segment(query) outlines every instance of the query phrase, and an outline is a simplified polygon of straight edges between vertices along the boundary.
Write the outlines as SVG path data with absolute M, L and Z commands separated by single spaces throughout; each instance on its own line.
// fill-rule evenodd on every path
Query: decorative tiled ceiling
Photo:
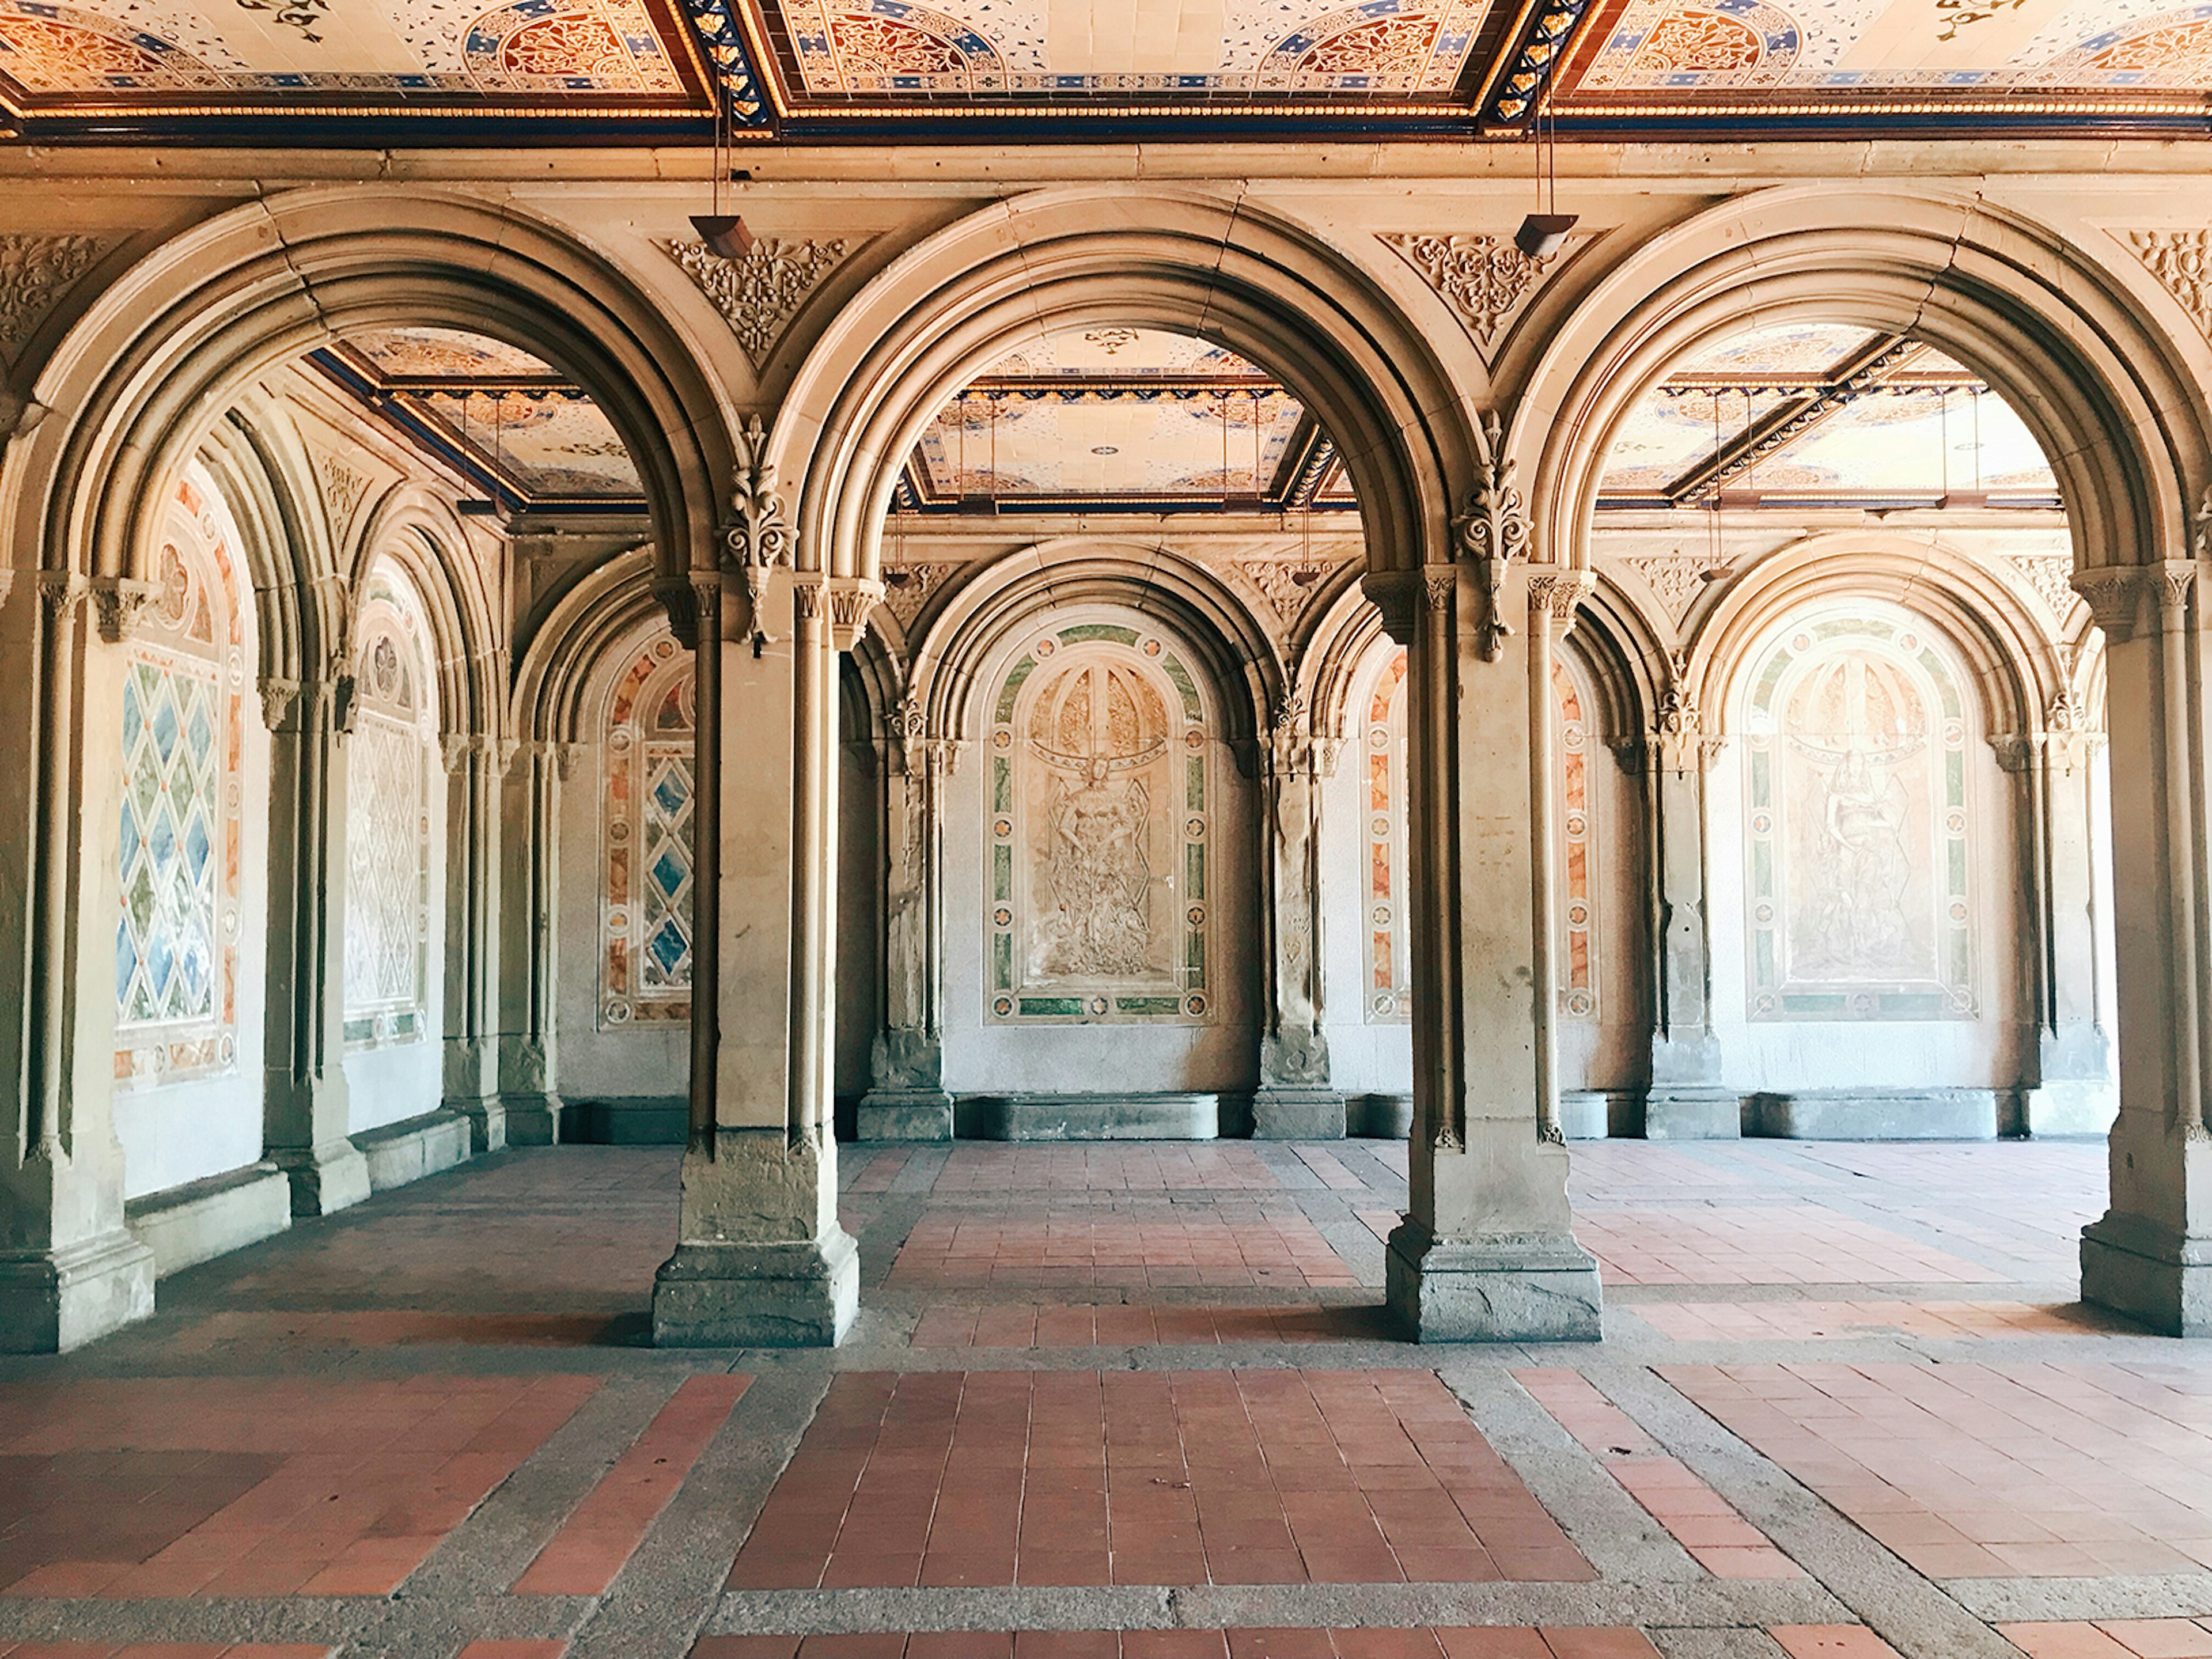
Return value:
M 915 447 L 900 485 L 900 505 L 908 510 L 1149 508 L 1164 510 L 1340 507 L 1353 504 L 1332 447 L 1297 398 L 1249 361 L 1194 337 L 1144 328 L 1105 326 L 1039 335 L 1000 359 L 942 409 Z
M 46 140 L 172 134 L 266 140 L 277 120 L 289 138 L 370 131 L 385 143 L 704 143 L 717 80 L 744 140 L 965 137 L 990 142 L 1312 132 L 1460 137 L 1517 131 L 1553 72 L 1563 137 L 1726 128 L 1746 131 L 2056 130 L 2132 125 L 2212 131 L 2212 4 L 2150 0 L 518 0 L 499 6 L 433 0 L 0 0 L 0 135 Z
M 308 361 L 386 427 L 441 467 L 459 474 L 478 496 L 510 513 L 641 512 L 644 507 L 642 485 L 632 459 L 604 412 L 586 392 L 539 359 L 519 349 L 474 334 L 435 328 L 399 328 L 356 335 L 335 347 L 311 353 Z
M 1600 507 L 1857 506 L 1861 507 L 2054 507 L 2061 504 L 2057 480 L 2034 438 L 2006 400 L 1955 361 L 1924 343 L 1850 326 L 1796 325 L 1748 331 L 1685 361 L 1634 408 L 1618 434 L 1601 485 Z

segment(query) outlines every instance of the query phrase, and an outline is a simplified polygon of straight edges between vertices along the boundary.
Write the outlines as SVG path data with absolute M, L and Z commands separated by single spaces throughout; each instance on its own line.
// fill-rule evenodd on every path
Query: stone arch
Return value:
M 497 738 L 504 730 L 501 635 L 489 597 L 476 574 L 465 528 L 447 503 L 427 488 L 406 484 L 376 502 L 359 537 L 349 586 L 356 608 L 363 595 L 369 570 L 378 560 L 389 560 L 408 574 L 428 623 L 441 735 Z
M 421 190 L 345 185 L 303 188 L 230 211 L 173 240 L 137 263 L 99 298 L 48 361 L 33 392 L 40 403 L 76 415 L 40 425 L 29 445 L 14 445 L 0 483 L 0 512 L 15 526 L 15 562 L 113 584 L 137 580 L 151 493 L 204 434 L 195 410 L 229 407 L 267 368 L 360 329 L 396 324 L 453 325 L 514 342 L 572 375 L 599 400 L 641 471 L 664 573 L 717 563 L 724 489 L 734 453 L 728 406 L 702 362 L 651 300 L 602 258 L 518 206 Z
M 1212 571 L 1164 548 L 1094 538 L 1066 538 L 1038 544 L 994 562 L 954 593 L 915 646 L 908 678 L 932 732 L 951 737 L 969 732 L 974 722 L 970 704 L 981 693 L 980 666 L 1010 632 L 1026 624 L 1042 608 L 1106 602 L 1158 617 L 1201 656 L 1220 702 L 1224 734 L 1231 743 L 1249 743 L 1269 722 L 1286 689 L 1284 670 L 1265 631 L 1245 603 Z
M 520 742 L 574 744 L 587 732 L 594 689 L 610 653 L 665 615 L 655 596 L 653 550 L 642 546 L 606 561 L 581 579 L 556 603 L 536 629 L 516 668 L 514 690 L 507 701 L 506 730 Z
M 799 370 L 770 441 L 769 459 L 799 489 L 798 568 L 872 578 L 880 570 L 880 530 L 902 460 L 944 399 L 1024 333 L 1060 321 L 1126 323 L 1198 334 L 1261 362 L 1304 398 L 1339 446 L 1359 498 L 1372 568 L 1411 567 L 1442 555 L 1454 506 L 1464 497 L 1481 444 L 1472 408 L 1424 337 L 1368 275 L 1304 228 L 1243 201 L 1163 190 L 1133 200 L 1123 188 L 1084 187 L 1034 192 L 975 213 L 897 258 L 848 304 Z
M 2212 422 L 2178 348 L 2123 284 L 2063 236 L 1987 202 L 1874 189 L 1810 185 L 1774 188 L 1713 210 L 1646 241 L 1592 287 L 1563 322 L 1516 404 L 1509 452 L 1529 464 L 1537 549 L 1559 562 L 1584 564 L 1596 492 L 1614 434 L 1633 404 L 1677 357 L 1749 326 L 1796 320 L 1845 322 L 1909 333 L 1954 356 L 2005 393 L 2051 460 L 2068 509 L 2078 569 L 2187 556 L 2189 514 L 2212 467 Z

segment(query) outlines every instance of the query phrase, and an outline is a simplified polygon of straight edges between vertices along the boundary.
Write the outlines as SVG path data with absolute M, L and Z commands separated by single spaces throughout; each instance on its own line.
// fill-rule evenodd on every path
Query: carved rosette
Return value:
M 106 240 L 87 235 L 0 235 L 0 361 L 15 362 L 33 333 L 110 245 Z
M 788 240 L 766 238 L 739 259 L 723 258 L 697 241 L 665 241 L 660 246 L 691 279 L 723 317 L 757 370 L 765 363 L 793 318 L 823 277 L 864 243 L 842 239 Z

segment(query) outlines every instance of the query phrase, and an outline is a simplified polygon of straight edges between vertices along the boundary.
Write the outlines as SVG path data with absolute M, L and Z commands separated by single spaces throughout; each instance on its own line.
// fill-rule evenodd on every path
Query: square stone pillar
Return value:
M 1407 1215 L 1388 1243 L 1387 1293 L 1391 1310 L 1422 1341 L 1598 1340 L 1602 1332 L 1597 1262 L 1574 1238 L 1565 1188 L 1568 1154 L 1559 1127 L 1552 1051 L 1551 642 L 1554 623 L 1589 587 L 1588 574 L 1548 569 L 1532 578 L 1517 558 L 1525 536 L 1505 467 L 1496 467 L 1466 535 L 1473 561 L 1365 579 L 1394 635 L 1409 646 L 1410 856 L 1415 1096 Z
M 957 755 L 957 743 L 933 733 L 920 697 L 910 690 L 894 715 L 895 731 L 881 748 L 885 792 L 882 807 L 884 954 L 883 1024 L 871 1043 L 871 1086 L 858 1106 L 857 1133 L 862 1140 L 944 1141 L 953 1133 L 953 1100 L 943 1087 L 941 1042 L 943 794 Z
M 497 837 L 497 1024 L 495 1042 L 496 1093 L 507 1145 L 552 1145 L 559 1142 L 563 1103 L 559 1094 L 556 1009 L 561 796 L 571 759 L 568 744 L 533 740 L 516 744 L 507 750 L 496 786 L 501 831 Z
M 264 1027 L 264 1152 L 289 1177 L 295 1217 L 329 1214 L 368 1198 L 370 1189 L 366 1158 L 349 1139 L 349 1095 L 343 1068 L 344 927 L 348 768 L 341 741 L 351 727 L 352 678 L 333 673 L 304 683 L 266 678 L 260 683 L 264 717 L 271 732 L 268 966 Z
M 479 1154 L 501 1149 L 506 1144 L 505 1112 L 500 1092 L 497 1021 L 500 894 L 500 784 L 489 740 L 476 735 L 447 738 L 442 752 L 448 776 L 446 875 L 447 921 L 443 1005 L 442 1104 L 470 1121 L 472 1152 Z
M 1741 1102 L 1722 1079 L 1719 1047 L 1711 1024 L 1711 928 L 1705 778 L 1721 752 L 1721 739 L 1707 733 L 1695 691 L 1686 683 L 1686 665 L 1677 658 L 1645 749 L 1647 798 L 1654 834 L 1652 941 L 1653 1030 L 1650 1081 L 1644 1103 L 1645 1137 L 1653 1139 L 1735 1138 L 1741 1132 Z
M 2203 668 L 2204 593 L 2197 562 L 2083 571 L 2075 579 L 2106 635 L 2120 1050 L 2120 1112 L 2110 1136 L 2111 1207 L 2084 1231 L 2081 1251 L 2082 1297 L 2177 1335 L 2212 1335 L 2212 1135 L 2207 1135 L 2205 1054 L 2208 948 L 2205 777 L 2209 686 Z
M 125 659 L 118 647 L 136 586 L 111 582 L 96 592 L 105 641 L 94 633 L 84 582 L 63 576 L 15 584 L 0 569 L 0 659 L 14 666 L 0 678 L 0 745 L 14 762 L 0 770 L 0 1077 L 12 1087 L 15 1134 L 0 1158 L 0 1352 L 65 1352 L 154 1311 L 154 1255 L 125 1226 L 123 1154 L 112 1128 L 115 927 L 121 909 L 115 844 L 123 783 L 116 757 Z
M 749 520 L 732 538 L 748 584 L 744 604 L 726 604 L 720 572 L 694 573 L 689 602 L 672 605 L 680 634 L 696 630 L 698 757 L 695 855 L 693 1067 L 690 1141 L 684 1162 L 679 1243 L 657 1276 L 653 1302 L 654 1341 L 666 1346 L 832 1346 L 843 1338 L 858 1307 L 859 1250 L 838 1222 L 832 1108 L 835 977 L 837 651 L 855 643 L 880 585 L 775 568 L 783 530 L 764 517 Z
M 1267 886 L 1261 950 L 1268 966 L 1267 1014 L 1260 1054 L 1260 1086 L 1253 1099 L 1253 1133 L 1258 1139 L 1341 1139 L 1346 1133 L 1345 1097 L 1330 1086 L 1329 1055 L 1323 1019 L 1319 852 L 1320 780 L 1333 773 L 1339 744 L 1316 734 L 1303 696 L 1286 699 L 1261 747 L 1264 801 L 1263 873 Z

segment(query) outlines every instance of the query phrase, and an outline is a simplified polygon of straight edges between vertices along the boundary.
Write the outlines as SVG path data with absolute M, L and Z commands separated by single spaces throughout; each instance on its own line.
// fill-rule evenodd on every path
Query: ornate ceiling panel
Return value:
M 1554 69 L 1563 137 L 1697 130 L 1824 131 L 2149 125 L 2202 132 L 2212 128 L 2212 0 L 0 0 L 0 118 L 25 139 L 110 138 L 171 133 L 267 141 L 278 120 L 288 141 L 370 132 L 381 143 L 704 143 L 717 81 L 744 140 L 966 137 L 998 143 L 1087 138 L 1346 133 L 1461 138 L 1519 131 Z
M 2056 507 L 2058 484 L 2034 438 L 2008 404 L 1960 363 L 1927 346 L 1855 327 L 1795 326 L 1746 332 L 1686 360 L 1637 404 L 1617 434 L 1600 499 L 1601 507 L 1707 507 L 1716 502 L 1778 508 L 1815 504 Z
M 901 490 L 902 506 L 924 510 L 998 505 L 1074 509 L 1106 506 L 1176 509 L 1351 504 L 1333 450 L 1298 398 L 1251 362 L 1194 337 L 1121 325 L 1042 334 L 1003 357 L 943 408 L 913 453 Z
M 311 354 L 308 362 L 363 407 L 372 418 L 506 510 L 546 513 L 642 511 L 644 490 L 634 464 L 605 414 L 585 391 L 527 352 L 487 337 L 445 329 L 399 328 L 356 335 L 338 346 Z

